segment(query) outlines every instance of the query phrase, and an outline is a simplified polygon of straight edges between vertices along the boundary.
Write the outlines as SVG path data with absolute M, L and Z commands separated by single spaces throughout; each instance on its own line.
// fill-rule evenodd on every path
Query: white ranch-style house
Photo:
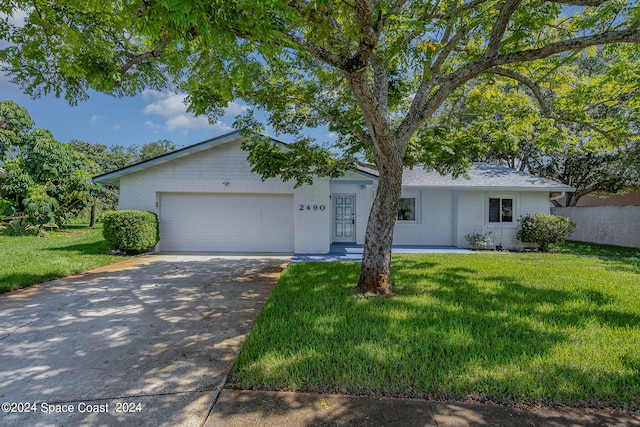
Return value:
M 158 214 L 160 226 L 160 241 L 156 249 L 162 251 L 262 252 L 311 254 L 329 253 L 332 243 L 363 244 L 368 215 L 377 187 L 377 176 L 369 171 L 353 170 L 336 179 L 316 177 L 313 184 L 294 188 L 294 183 L 275 179 L 262 180 L 260 176 L 252 171 L 245 152 L 241 148 L 242 136 L 236 131 L 131 166 L 95 177 L 96 183 L 120 187 L 119 208 L 149 211 Z M 497 165 L 476 162 L 466 176 L 455 179 L 418 167 L 404 171 L 402 196 L 394 236 L 394 245 L 469 246 L 465 236 L 473 233 L 494 231 L 494 242 L 508 249 L 521 246 L 515 237 L 519 217 L 536 212 L 550 213 L 550 198 L 560 197 L 573 187 Z

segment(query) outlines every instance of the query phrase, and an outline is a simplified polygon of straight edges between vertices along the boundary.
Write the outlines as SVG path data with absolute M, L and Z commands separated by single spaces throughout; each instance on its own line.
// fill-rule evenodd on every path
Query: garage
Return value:
M 159 203 L 160 237 L 160 247 L 162 251 L 201 251 L 224 252 L 293 252 L 294 242 L 293 196 L 284 194 L 180 193 L 161 193 Z

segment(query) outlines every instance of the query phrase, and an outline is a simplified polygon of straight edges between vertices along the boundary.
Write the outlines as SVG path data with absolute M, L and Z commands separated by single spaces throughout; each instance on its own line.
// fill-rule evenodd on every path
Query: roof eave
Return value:
M 436 189 L 459 190 L 493 191 L 506 191 L 529 192 L 571 192 L 575 191 L 575 187 L 566 186 L 550 187 L 526 187 L 518 186 L 520 187 L 500 186 L 466 186 L 444 185 L 431 186 L 427 185 L 420 185 L 412 184 L 414 185 L 403 184 L 403 188 L 422 189 Z

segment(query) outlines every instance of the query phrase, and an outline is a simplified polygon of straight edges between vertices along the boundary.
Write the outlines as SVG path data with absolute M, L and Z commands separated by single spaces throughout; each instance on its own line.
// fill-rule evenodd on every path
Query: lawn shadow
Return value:
M 633 273 L 640 275 L 640 249 L 608 245 L 604 245 L 573 241 L 568 241 L 553 247 L 554 251 L 560 253 L 567 253 L 594 258 L 604 261 L 608 268 L 617 271 Z
M 61 245 L 59 246 L 42 249 L 44 251 L 56 251 L 75 252 L 80 254 L 89 255 L 102 255 L 109 254 L 111 250 L 107 242 L 103 240 L 99 241 L 90 243 L 81 244 Z
M 597 387 L 611 385 L 612 390 L 624 389 L 638 379 L 638 374 L 623 375 L 602 369 L 566 371 L 563 378 L 561 369 L 545 372 L 534 371 L 544 365 L 545 356 L 560 344 L 571 339 L 571 328 L 581 328 L 594 319 L 603 324 L 615 327 L 636 327 L 640 322 L 640 315 L 611 310 L 609 296 L 595 291 L 584 295 L 566 290 L 527 286 L 512 276 L 482 274 L 472 268 L 441 265 L 438 261 L 419 261 L 420 266 L 410 258 L 394 259 L 393 270 L 396 295 L 390 298 L 363 298 L 353 288 L 359 273 L 359 265 L 307 264 L 291 266 L 271 296 L 234 369 L 230 385 L 237 388 L 279 389 L 364 395 L 454 399 L 465 398 L 571 404 Z M 557 392 L 554 386 L 560 381 L 577 382 L 574 387 Z M 604 404 L 624 404 L 620 396 L 611 395 Z M 640 390 L 637 385 L 626 398 L 640 396 Z M 588 304 L 571 304 L 586 297 Z

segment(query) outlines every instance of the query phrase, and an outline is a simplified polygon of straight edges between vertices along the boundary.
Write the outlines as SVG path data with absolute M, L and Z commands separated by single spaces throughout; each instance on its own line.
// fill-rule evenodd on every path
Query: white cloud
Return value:
M 105 117 L 100 115 L 95 114 L 91 116 L 90 121 L 91 124 L 94 125 L 103 120 L 104 120 Z
M 149 120 L 144 124 L 158 130 L 179 131 L 188 132 L 189 130 L 202 129 L 209 130 L 213 133 L 218 133 L 228 131 L 232 129 L 230 125 L 236 116 L 247 110 L 246 106 L 236 102 L 232 102 L 226 110 L 224 115 L 214 124 L 209 123 L 208 118 L 204 116 L 197 117 L 193 114 L 187 112 L 187 106 L 185 102 L 186 95 L 173 92 L 163 92 L 147 90 L 142 93 L 144 101 L 149 102 L 143 110 L 144 115 L 155 117 L 163 123 L 159 124 L 154 120 Z

